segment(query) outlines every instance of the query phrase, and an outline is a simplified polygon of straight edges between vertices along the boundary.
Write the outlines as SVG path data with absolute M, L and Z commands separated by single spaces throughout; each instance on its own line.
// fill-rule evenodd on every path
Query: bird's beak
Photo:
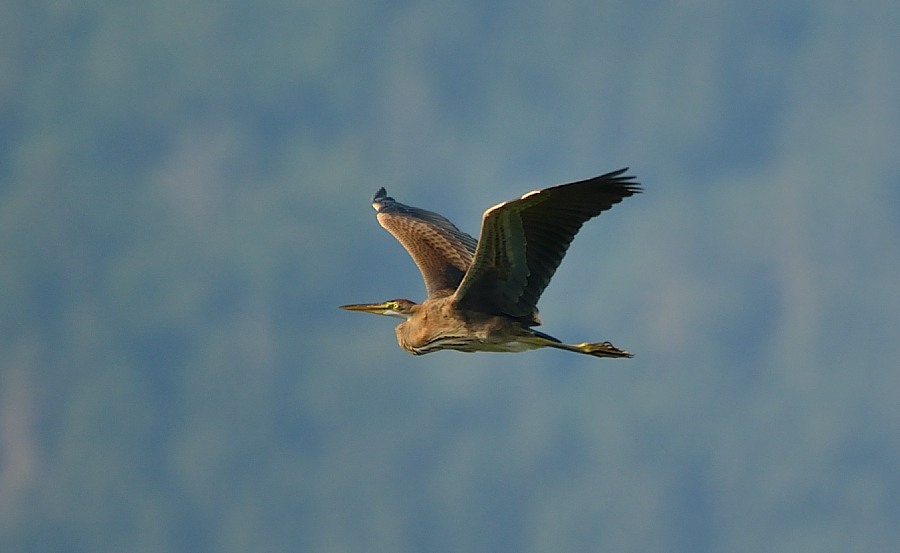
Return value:
M 395 305 L 391 302 L 381 302 L 383 303 L 361 304 L 342 305 L 338 308 L 351 311 L 358 311 L 382 315 L 396 315 L 396 310 Z

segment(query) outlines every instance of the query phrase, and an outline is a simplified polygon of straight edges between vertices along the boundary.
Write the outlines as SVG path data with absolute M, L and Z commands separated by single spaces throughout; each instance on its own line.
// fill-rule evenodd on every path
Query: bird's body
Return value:
M 518 339 L 520 334 L 526 333 L 528 327 L 517 322 L 512 322 L 502 316 L 462 311 L 456 308 L 452 296 L 445 296 L 410 307 L 410 318 L 397 326 L 396 331 L 399 344 L 405 349 L 416 354 L 421 354 L 440 349 L 458 349 L 462 351 L 470 351 L 473 342 L 479 344 L 479 351 L 513 352 L 531 349 Z M 508 332 L 511 324 L 516 325 L 516 332 Z
M 629 353 L 614 347 L 610 342 L 567 344 L 532 328 L 540 324 L 536 304 L 561 261 L 569 245 L 583 223 L 641 189 L 622 170 L 594 178 L 529 193 L 518 199 L 493 206 L 484 213 L 480 239 L 476 240 L 458 229 L 450 221 L 436 213 L 404 205 L 387 196 L 382 187 L 372 199 L 378 220 L 407 250 L 421 271 L 429 296 L 421 305 L 404 298 L 376 304 L 346 305 L 343 309 L 395 316 L 405 320 L 396 328 L 398 344 L 408 352 L 418 355 L 442 349 L 463 351 L 514 352 L 550 347 L 601 357 L 631 357 Z

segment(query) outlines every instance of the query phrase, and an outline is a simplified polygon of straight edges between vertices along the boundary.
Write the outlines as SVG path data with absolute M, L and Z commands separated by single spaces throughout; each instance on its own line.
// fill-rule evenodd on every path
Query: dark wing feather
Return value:
M 385 189 L 381 187 L 373 199 L 373 206 L 376 210 L 378 223 L 387 230 L 403 245 L 418 267 L 422 275 L 429 297 L 444 292 L 453 292 L 458 286 L 472 262 L 477 242 L 473 237 L 461 231 L 447 219 L 436 213 L 402 204 L 387 195 Z
M 456 292 L 458 306 L 479 311 L 527 319 L 535 313 L 537 302 L 558 267 L 575 235 L 586 221 L 598 215 L 623 199 L 641 191 L 640 186 L 631 179 L 635 177 L 623 175 L 627 168 L 587 180 L 552 187 L 527 194 L 519 199 L 497 205 L 485 212 L 475 257 L 469 270 Z

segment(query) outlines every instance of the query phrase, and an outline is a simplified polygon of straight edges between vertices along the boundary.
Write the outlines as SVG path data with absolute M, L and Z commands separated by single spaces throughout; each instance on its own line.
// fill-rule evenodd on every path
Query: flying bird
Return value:
M 403 298 L 379 303 L 344 305 L 341 309 L 393 316 L 404 320 L 395 328 L 399 346 L 415 356 L 445 349 L 467 352 L 517 352 L 548 347 L 600 357 L 624 358 L 633 356 L 607 342 L 568 344 L 533 328 L 541 324 L 536 305 L 559 265 L 575 235 L 586 221 L 642 190 L 625 168 L 593 178 L 530 192 L 520 198 L 491 207 L 483 215 L 481 234 L 478 240 L 460 230 L 446 218 L 434 212 L 405 205 L 388 196 L 384 188 L 379 189 L 372 200 L 379 224 L 393 235 L 408 252 L 421 272 L 429 296 L 420 304 Z

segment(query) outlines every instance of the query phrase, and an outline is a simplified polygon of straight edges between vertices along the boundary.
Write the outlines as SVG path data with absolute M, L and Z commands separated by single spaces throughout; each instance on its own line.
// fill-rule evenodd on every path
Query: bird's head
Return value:
M 355 304 L 340 306 L 341 309 L 353 311 L 358 311 L 376 314 L 396 317 L 406 320 L 410 318 L 418 304 L 406 299 L 395 299 L 384 302 L 368 304 Z

